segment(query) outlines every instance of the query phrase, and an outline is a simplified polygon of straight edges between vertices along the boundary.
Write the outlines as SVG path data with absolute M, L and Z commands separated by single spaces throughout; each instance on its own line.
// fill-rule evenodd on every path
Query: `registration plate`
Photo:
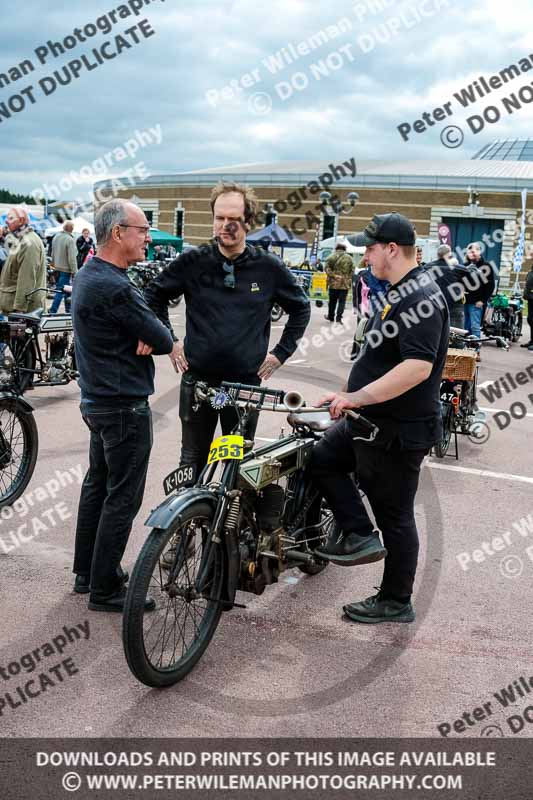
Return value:
M 237 435 L 230 435 L 226 436 L 222 436 L 214 440 L 211 444 L 208 459 L 208 464 L 227 459 L 239 460 L 243 460 L 243 455 L 244 437 Z
M 167 495 L 187 484 L 192 484 L 196 477 L 196 466 L 192 465 L 180 466 L 164 478 L 163 485 L 165 495 Z

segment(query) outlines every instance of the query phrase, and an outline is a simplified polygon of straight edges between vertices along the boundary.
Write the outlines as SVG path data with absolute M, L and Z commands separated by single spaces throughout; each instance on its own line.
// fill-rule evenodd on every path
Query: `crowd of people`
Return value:
M 154 392 L 155 356 L 167 355 L 180 378 L 181 466 L 191 465 L 198 476 L 205 463 L 218 421 L 226 435 L 237 422 L 232 408 L 219 410 L 194 403 L 194 384 L 201 380 L 215 387 L 225 380 L 256 386 L 269 379 L 295 351 L 311 317 L 310 301 L 293 274 L 276 255 L 245 242 L 259 205 L 251 187 L 221 182 L 213 189 L 210 204 L 213 220 L 213 243 L 186 252 L 167 265 L 142 294 L 129 282 L 127 268 L 141 260 L 150 241 L 150 226 L 143 211 L 131 201 L 113 199 L 102 206 L 94 219 L 97 248 L 86 231 L 76 242 L 69 222 L 54 242 L 52 255 L 60 280 L 51 312 L 56 312 L 73 276 L 72 309 L 82 417 L 89 432 L 89 467 L 82 485 L 77 518 L 74 561 L 75 592 L 89 594 L 89 610 L 119 613 L 123 610 L 128 576 L 121 564 L 134 519 L 142 503 L 153 437 L 149 398 Z M 455 264 L 449 246 L 440 247 L 435 262 L 423 264 L 416 249 L 416 230 L 408 219 L 396 212 L 374 216 L 361 236 L 365 252 L 358 271 L 341 243 L 325 265 L 329 291 L 328 320 L 341 323 L 350 286 L 355 310 L 369 331 L 382 334 L 371 347 L 363 336 L 346 383 L 315 401 L 326 405 L 336 423 L 314 448 L 309 473 L 333 511 L 336 524 L 327 541 L 316 552 L 321 559 L 348 566 L 384 560 L 384 570 L 378 594 L 344 605 L 345 616 L 355 622 L 411 622 L 415 617 L 412 595 L 418 556 L 418 542 L 414 506 L 422 460 L 442 435 L 440 384 L 448 343 L 450 323 L 479 334 L 484 304 L 493 292 L 495 277 L 476 244 L 469 245 L 467 266 Z M 27 290 L 46 286 L 46 264 L 43 244 L 30 228 L 25 212 L 15 209 L 7 215 L 9 233 L 15 240 L 0 276 L 0 308 L 3 314 L 40 307 L 45 296 Z M 359 409 L 379 427 L 379 437 L 372 443 L 355 440 L 345 409 Z M 172 328 L 168 311 L 170 301 L 182 294 L 186 300 L 185 337 L 180 341 Z M 279 341 L 269 350 L 270 316 L 275 303 L 289 315 Z M 432 311 L 414 325 L 406 323 L 422 302 Z M 376 521 L 370 518 L 357 487 L 365 490 Z M 484 268 L 484 280 L 475 289 L 471 278 Z M 253 439 L 258 418 L 252 418 L 247 438 Z M 533 295 L 533 269 L 525 290 Z M 154 600 L 146 598 L 146 610 L 154 609 Z

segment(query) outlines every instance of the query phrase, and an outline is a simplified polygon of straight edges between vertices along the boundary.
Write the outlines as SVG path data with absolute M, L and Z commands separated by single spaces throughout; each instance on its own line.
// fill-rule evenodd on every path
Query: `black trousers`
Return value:
M 351 476 L 352 472 L 369 501 L 388 553 L 385 561 L 381 588 L 384 594 L 400 599 L 411 597 L 418 559 L 419 542 L 414 513 L 414 502 L 418 485 L 421 463 L 428 450 L 402 450 L 394 440 L 389 446 L 370 444 L 352 440 L 345 421 L 341 420 L 329 430 L 314 449 L 311 462 L 311 478 L 328 502 L 338 524 L 344 531 L 354 531 L 360 535 L 369 535 L 375 528 L 366 510 L 358 489 Z
M 91 601 L 101 599 L 119 590 L 122 585 L 120 563 L 126 547 L 134 519 L 142 503 L 153 437 L 151 412 L 147 400 L 117 407 L 101 406 L 82 402 L 80 407 L 83 419 L 90 431 L 89 467 L 82 485 L 78 511 L 73 572 L 90 576 Z
M 209 453 L 210 444 L 213 440 L 219 417 L 223 435 L 231 433 L 238 421 L 237 412 L 232 408 L 224 408 L 220 411 L 214 410 L 209 403 L 201 403 L 196 411 L 192 410 L 195 403 L 194 394 L 194 383 L 203 379 L 187 372 L 182 375 L 180 389 L 179 412 L 182 428 L 182 444 L 180 460 L 180 466 L 194 464 L 197 469 L 197 478 L 206 464 Z M 258 422 L 258 414 L 253 412 L 246 427 L 244 438 L 253 440 Z M 252 385 L 260 385 L 260 379 L 256 377 L 242 382 Z
M 330 321 L 335 321 L 340 322 L 344 313 L 348 289 L 329 289 L 329 296 L 328 317 Z

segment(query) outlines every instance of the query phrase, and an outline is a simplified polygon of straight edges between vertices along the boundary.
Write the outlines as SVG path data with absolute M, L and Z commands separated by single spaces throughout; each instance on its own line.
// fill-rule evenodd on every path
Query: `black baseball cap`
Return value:
M 407 246 L 411 246 L 415 245 L 416 239 L 416 231 L 412 223 L 404 216 L 396 212 L 386 214 L 375 215 L 366 227 L 361 237 L 361 246 L 370 246 L 376 243 L 382 243 L 384 244 L 393 242 L 399 245 Z

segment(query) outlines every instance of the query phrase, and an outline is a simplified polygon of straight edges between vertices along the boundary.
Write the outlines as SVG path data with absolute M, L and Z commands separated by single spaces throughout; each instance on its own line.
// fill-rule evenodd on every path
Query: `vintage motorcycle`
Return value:
M 54 385 L 65 385 L 80 376 L 76 369 L 71 314 L 45 314 L 41 308 L 33 312 L 9 314 L 8 321 L 20 324 L 15 335 L 2 348 L 0 359 L 0 386 L 16 383 L 18 392 L 23 395 L 31 383 L 35 387 Z M 41 348 L 40 336 L 44 336 L 44 352 Z M 29 293 L 27 297 L 44 290 L 38 289 Z
M 38 454 L 38 434 L 32 407 L 22 398 L 21 382 L 22 378 L 15 361 L 8 370 L 4 369 L 0 371 L 1 380 L 0 391 L 0 508 L 12 504 L 23 494 L 33 474 Z M 26 323 L 1 320 L 0 325 L 0 352 L 5 353 L 14 343 L 26 336 Z M 9 357 L 2 355 L 0 360 Z
M 492 336 L 501 337 L 506 340 L 513 343 L 518 342 L 522 334 L 523 320 L 523 300 L 520 294 L 515 292 L 509 297 L 502 294 L 496 294 L 490 299 L 489 304 L 483 325 L 483 332 L 488 336 Z
M 450 327 L 449 350 L 441 382 L 440 393 L 443 433 L 442 438 L 433 448 L 436 458 L 444 458 L 447 454 L 453 437 L 455 445 L 455 457 L 458 461 L 458 447 L 457 434 L 463 434 L 480 439 L 483 432 L 483 414 L 479 411 L 477 403 L 477 387 L 478 373 L 477 356 L 483 343 L 494 341 L 505 350 L 509 350 L 509 343 L 499 335 L 480 338 L 469 334 L 467 330 Z
M 326 569 L 328 562 L 317 555 L 316 548 L 325 540 L 334 523 L 332 514 L 310 481 L 306 469 L 315 443 L 333 423 L 326 408 L 305 408 L 300 394 L 225 382 L 217 390 L 199 382 L 194 389 L 197 403 L 209 402 L 217 410 L 231 405 L 237 412 L 238 423 L 232 435 L 221 436 L 212 443 L 207 464 L 196 482 L 193 466 L 180 467 L 164 479 L 165 493 L 173 493 L 150 514 L 146 524 L 153 527 L 138 557 L 129 584 L 123 616 L 123 644 L 128 665 L 135 676 L 148 686 L 166 687 L 184 678 L 199 660 L 214 634 L 222 612 L 239 605 L 235 599 L 237 589 L 260 595 L 267 585 L 276 583 L 281 572 L 296 567 L 308 575 L 316 575 Z M 258 448 L 243 440 L 249 415 L 265 410 L 289 412 L 288 420 L 293 432 Z M 374 440 L 379 429 L 356 412 L 346 411 L 355 427 L 353 439 Z M 154 612 L 144 611 L 148 595 L 157 603 Z
M 165 265 L 160 262 L 148 262 L 146 263 L 139 263 L 128 267 L 127 272 L 128 277 L 132 284 L 136 286 L 142 293 L 152 280 L 160 274 L 163 270 Z M 173 308 L 177 307 L 184 296 L 180 295 L 169 302 L 169 306 Z

